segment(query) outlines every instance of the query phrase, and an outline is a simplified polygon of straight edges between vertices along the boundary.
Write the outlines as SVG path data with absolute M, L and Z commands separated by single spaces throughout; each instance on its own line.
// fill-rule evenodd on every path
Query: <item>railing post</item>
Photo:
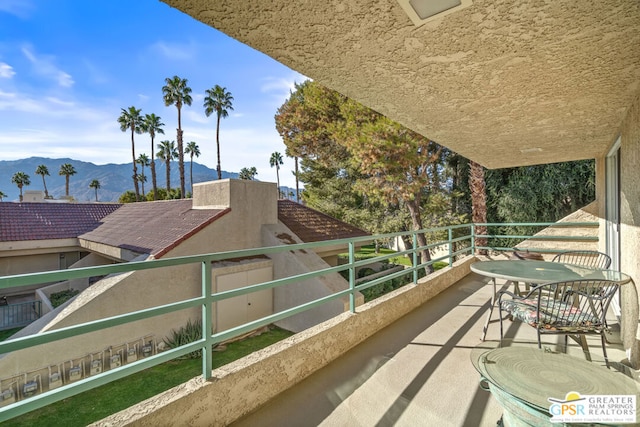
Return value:
M 417 232 L 414 231 L 412 236 L 413 244 L 413 269 L 413 280 L 414 284 L 417 284 L 418 280 L 418 272 L 417 268 L 418 262 L 418 251 L 417 249 L 418 247 Z
M 212 294 L 212 275 L 211 262 L 207 259 L 201 263 L 202 267 L 202 293 L 204 300 L 202 307 L 202 335 L 205 340 L 202 350 L 202 366 L 203 378 L 208 381 L 211 378 L 212 366 L 212 345 L 211 338 L 212 334 L 213 316 L 212 303 L 213 305 Z
M 449 267 L 452 267 L 453 261 L 453 241 L 452 243 L 453 237 L 453 231 L 451 227 L 449 227 L 448 230 L 448 239 L 449 255 L 449 259 L 448 257 L 449 263 Z
M 353 241 L 348 242 L 349 256 L 349 282 L 350 292 L 349 296 L 350 310 L 354 314 L 356 310 L 355 291 L 355 281 L 356 283 L 355 274 L 355 269 L 354 265 L 355 259 L 355 246 Z
M 471 226 L 471 255 L 475 255 L 475 223 L 472 223 Z

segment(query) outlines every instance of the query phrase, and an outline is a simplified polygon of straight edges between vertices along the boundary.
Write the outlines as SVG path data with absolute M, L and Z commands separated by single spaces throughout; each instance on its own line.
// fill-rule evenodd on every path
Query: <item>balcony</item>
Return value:
M 502 413 L 502 409 L 489 392 L 479 388 L 480 375 L 471 364 L 471 356 L 476 348 L 493 348 L 499 343 L 499 326 L 495 320 L 490 324 L 485 343 L 480 340 L 492 290 L 488 279 L 471 273 L 435 297 L 349 351 L 335 361 L 277 397 L 263 407 L 233 424 L 237 426 L 328 425 L 397 426 L 434 425 L 467 426 L 495 426 Z M 519 323 L 506 322 L 506 338 L 513 341 L 510 345 L 527 346 L 537 350 L 535 329 Z M 616 343 L 617 337 L 612 333 L 608 349 L 609 357 L 614 363 L 626 359 L 622 347 Z M 589 346 L 594 363 L 603 365 L 599 339 L 594 339 Z M 568 354 L 584 360 L 580 347 L 570 341 Z M 544 347 L 554 350 L 563 342 L 553 339 L 544 343 Z M 507 282 L 499 282 L 500 287 L 508 287 Z
M 448 245 L 449 251 L 442 259 L 449 261 L 449 267 L 358 307 L 352 305 L 348 311 L 257 353 L 214 371 L 204 368 L 202 376 L 102 421 L 104 425 L 141 424 L 185 423 L 225 425 L 235 421 L 240 425 L 287 425 L 416 425 L 495 425 L 502 411 L 489 393 L 478 388 L 479 375 L 471 365 L 471 353 L 479 346 L 495 346 L 500 333 L 495 321 L 490 325 L 486 343 L 480 337 L 492 290 L 488 280 L 469 272 L 469 265 L 477 259 L 472 254 L 475 243 L 474 225 L 465 225 L 467 233 L 455 233 L 456 227 L 442 229 L 447 237 L 431 245 Z M 182 263 L 200 263 L 203 267 L 203 293 L 200 297 L 0 343 L 0 352 L 8 353 L 85 333 L 89 333 L 189 307 L 201 307 L 203 318 L 210 319 L 212 302 L 341 270 L 353 271 L 369 261 L 355 261 L 352 254 L 355 238 L 342 242 L 337 241 L 250 250 L 83 269 L 0 278 L 0 287 L 52 280 L 53 275 L 70 278 L 175 266 Z M 212 293 L 208 266 L 212 260 L 307 249 L 317 244 L 344 244 L 351 254 L 348 264 L 226 292 Z M 199 349 L 204 349 L 204 366 L 210 366 L 212 345 L 323 304 L 328 298 L 298 306 L 232 329 L 213 333 L 207 328 L 205 338 L 188 345 L 159 353 L 37 395 L 0 408 L 0 418 L 9 419 L 28 411 Z M 505 334 L 516 345 L 530 345 L 536 341 L 532 328 L 513 323 Z M 609 347 L 610 359 L 617 363 L 625 359 L 624 351 L 612 334 Z M 353 296 L 355 291 L 377 284 L 376 280 L 356 286 L 354 275 L 350 273 L 350 288 L 331 297 Z M 415 251 L 408 250 L 415 262 L 408 271 L 416 273 L 422 267 L 416 263 Z M 570 346 L 568 353 L 583 358 L 579 346 Z M 589 347 L 597 364 L 599 346 L 596 342 Z M 492 257 L 503 256 L 497 247 Z M 555 347 L 555 342 L 545 342 L 546 346 Z M 594 227 L 590 223 L 574 225 Z M 498 281 L 499 286 L 511 285 Z

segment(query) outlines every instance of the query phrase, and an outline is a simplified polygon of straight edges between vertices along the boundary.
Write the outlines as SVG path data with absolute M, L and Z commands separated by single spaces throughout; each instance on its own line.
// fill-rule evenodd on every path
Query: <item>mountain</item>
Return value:
M 53 159 L 38 157 L 33 157 L 25 159 L 10 161 L 0 161 L 0 190 L 8 196 L 3 201 L 19 201 L 19 189 L 11 181 L 12 176 L 17 172 L 23 172 L 30 176 L 31 185 L 23 187 L 23 192 L 27 190 L 39 190 L 44 191 L 42 177 L 34 173 L 38 166 L 44 164 L 48 169 L 50 176 L 45 176 L 46 184 L 49 195 L 57 199 L 65 196 L 65 176 L 60 176 L 58 172 L 62 164 L 69 163 L 73 165 L 77 173 L 71 176 L 69 182 L 69 194 L 79 202 L 95 201 L 95 190 L 88 187 L 92 180 L 97 179 L 101 186 L 98 192 L 98 200 L 102 202 L 117 202 L 121 194 L 128 190 L 134 191 L 133 184 L 131 177 L 133 172 L 131 163 L 98 165 L 68 158 Z M 193 179 L 194 183 L 217 180 L 217 171 L 199 163 L 193 162 Z M 165 188 L 166 184 L 165 163 L 156 161 L 157 184 L 159 188 Z M 171 162 L 171 184 L 173 188 L 179 187 L 179 168 L 177 162 Z M 150 168 L 145 167 L 144 173 L 147 177 L 147 181 L 144 185 L 145 192 L 149 192 L 152 188 Z M 190 193 L 190 185 L 189 174 L 190 162 L 186 161 L 185 166 L 185 181 L 186 191 Z M 222 171 L 222 178 L 238 178 L 238 173 Z M 138 165 L 138 173 L 142 172 Z

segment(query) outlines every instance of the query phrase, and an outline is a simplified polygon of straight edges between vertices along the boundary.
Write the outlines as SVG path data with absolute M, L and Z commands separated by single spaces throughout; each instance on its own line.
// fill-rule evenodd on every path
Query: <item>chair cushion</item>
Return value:
M 598 318 L 591 313 L 583 312 L 570 304 L 547 297 L 541 297 L 540 302 L 540 315 L 539 324 L 537 317 L 537 300 L 527 299 L 521 299 L 503 300 L 501 303 L 502 309 L 510 313 L 512 317 L 537 328 L 555 332 L 573 332 L 577 333 L 596 332 L 601 332 L 603 326 Z

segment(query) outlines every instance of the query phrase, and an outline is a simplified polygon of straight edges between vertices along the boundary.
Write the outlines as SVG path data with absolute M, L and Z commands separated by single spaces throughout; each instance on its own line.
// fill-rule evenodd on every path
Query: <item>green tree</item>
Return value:
M 21 203 L 23 200 L 23 187 L 26 186 L 30 185 L 30 176 L 23 172 L 16 172 L 12 177 L 11 181 L 14 185 L 15 183 L 19 189 L 20 192 L 19 199 Z
M 490 170 L 486 172 L 487 200 L 489 215 L 488 222 L 554 222 L 581 208 L 595 200 L 595 163 L 592 159 L 568 162 L 513 168 Z M 532 232 L 531 227 L 512 226 L 501 230 L 508 234 L 520 234 Z M 502 243 L 512 246 L 517 242 L 511 241 Z
M 142 131 L 142 124 L 141 109 L 136 109 L 133 105 L 127 109 L 121 109 L 121 114 L 118 119 L 121 131 L 125 132 L 131 130 L 131 147 L 132 153 L 133 173 L 132 177 L 136 196 L 136 200 L 140 200 L 140 195 L 137 177 L 137 170 L 134 135 L 136 133 L 140 134 Z
M 256 167 L 249 167 L 251 168 L 242 167 L 239 173 L 239 179 L 246 180 L 254 180 L 255 177 L 258 173 Z
M 287 147 L 288 155 L 301 158 L 300 180 L 305 183 L 304 199 L 309 205 L 374 232 L 383 232 L 391 226 L 398 228 L 399 220 L 415 231 L 424 228 L 423 216 L 436 221 L 431 212 L 446 210 L 449 199 L 444 192 L 443 162 L 448 153 L 443 147 L 367 108 L 314 82 L 307 81 L 296 85 L 296 89 L 276 114 L 276 127 Z M 417 240 L 420 246 L 426 246 L 426 237 L 420 233 Z M 429 251 L 423 250 L 421 255 L 422 261 L 430 260 Z M 341 211 L 341 217 L 327 210 Z M 400 212 L 401 208 L 406 210 L 406 216 Z
M 211 89 L 207 89 L 204 101 L 205 114 L 208 118 L 215 111 L 217 119 L 216 124 L 216 134 L 217 156 L 217 169 L 218 179 L 222 179 L 220 155 L 220 142 L 219 138 L 220 122 L 221 118 L 224 118 L 228 117 L 228 113 L 233 110 L 232 100 L 234 99 L 230 92 L 226 91 L 226 88 L 216 85 Z
M 75 175 L 77 172 L 72 164 L 68 163 L 66 163 L 61 165 L 58 174 L 61 176 L 65 176 L 65 194 L 68 198 L 69 196 L 69 184 L 70 176 Z
M 42 164 L 38 166 L 35 172 L 35 173 L 42 176 L 43 185 L 45 193 L 45 198 L 49 198 L 48 190 L 46 185 L 45 176 L 50 176 L 50 174 L 46 165 Z
M 166 85 L 162 89 L 165 106 L 175 105 L 178 112 L 178 123 L 177 134 L 178 154 L 181 198 L 185 198 L 185 184 L 184 161 L 183 133 L 181 125 L 181 110 L 184 104 L 189 106 L 193 103 L 191 95 L 192 90 L 187 84 L 187 79 L 182 79 L 176 75 L 172 78 L 165 78 Z
M 6 199 L 7 195 L 8 194 L 3 193 L 5 192 L 0 191 L 0 202 L 2 202 L 5 197 Z
M 347 98 L 336 92 L 308 80 L 300 84 L 295 85 L 296 89 L 278 110 L 275 117 L 276 127 L 286 146 L 287 156 L 300 158 L 300 169 L 297 175 L 299 180 L 305 184 L 305 188 L 301 195 L 305 204 L 329 215 L 373 232 L 384 232 L 373 228 L 375 224 L 382 224 L 384 219 L 393 217 L 385 208 L 386 215 L 381 215 L 378 203 L 369 199 L 353 188 L 360 173 L 352 164 L 348 150 L 335 139 L 330 126 L 343 120 L 340 108 Z
M 171 193 L 170 176 L 170 167 L 171 161 L 178 157 L 178 153 L 175 145 L 175 141 L 164 140 L 160 142 L 157 146 L 158 151 L 156 155 L 157 157 L 165 162 L 166 172 L 166 191 L 167 197 Z M 181 189 L 180 194 L 180 198 L 182 198 L 183 193 Z
M 136 196 L 134 192 L 130 190 L 126 190 L 123 194 L 122 193 L 118 200 L 118 203 L 131 203 L 136 202 Z
M 198 146 L 195 141 L 191 141 L 187 144 L 185 152 L 190 155 L 190 185 L 192 195 L 193 193 L 193 157 L 199 157 L 201 153 Z
M 102 188 L 101 187 L 99 180 L 95 179 L 94 179 L 90 182 L 89 187 L 89 188 L 93 188 L 95 192 L 95 201 L 98 202 L 98 189 Z
M 282 155 L 278 152 L 273 152 L 275 153 L 272 153 L 269 161 L 271 168 L 275 167 L 276 168 L 277 180 L 277 185 L 279 196 L 281 196 L 280 186 L 279 181 L 279 170 L 281 165 L 283 165 L 283 159 Z
M 153 191 L 153 200 L 158 200 L 157 187 L 157 180 L 155 164 L 155 154 L 154 152 L 155 148 L 154 139 L 157 134 L 164 134 L 164 130 L 162 128 L 165 124 L 162 122 L 160 117 L 153 114 L 146 114 L 142 126 L 143 132 L 149 133 L 151 140 L 151 150 L 150 163 Z
M 158 188 L 159 199 L 162 200 L 176 200 L 180 199 L 180 192 L 179 188 L 172 188 L 170 192 L 167 192 L 165 188 Z M 176 156 L 177 158 L 177 153 Z
M 337 132 L 352 156 L 352 160 L 364 176 L 358 180 L 355 187 L 364 194 L 384 203 L 401 203 L 408 209 L 414 232 L 423 229 L 422 212 L 422 203 L 425 191 L 436 186 L 437 174 L 429 173 L 435 170 L 432 166 L 441 159 L 442 147 L 419 134 L 410 130 L 370 109 L 352 100 L 347 100 L 341 108 L 345 120 L 337 125 Z M 417 233 L 418 246 L 427 246 L 426 236 L 422 233 Z M 429 250 L 422 250 L 421 255 L 422 262 L 430 260 Z M 426 268 L 428 274 L 434 270 L 431 266 Z
M 146 199 L 145 193 L 144 184 L 147 180 L 144 170 L 145 167 L 150 165 L 150 161 L 149 157 L 145 154 L 141 153 L 138 157 L 136 161 L 141 167 L 141 172 L 138 176 L 138 181 L 140 182 L 141 186 L 141 193 L 143 197 L 143 199 Z M 141 177 L 144 177 L 144 180 L 141 179 Z

